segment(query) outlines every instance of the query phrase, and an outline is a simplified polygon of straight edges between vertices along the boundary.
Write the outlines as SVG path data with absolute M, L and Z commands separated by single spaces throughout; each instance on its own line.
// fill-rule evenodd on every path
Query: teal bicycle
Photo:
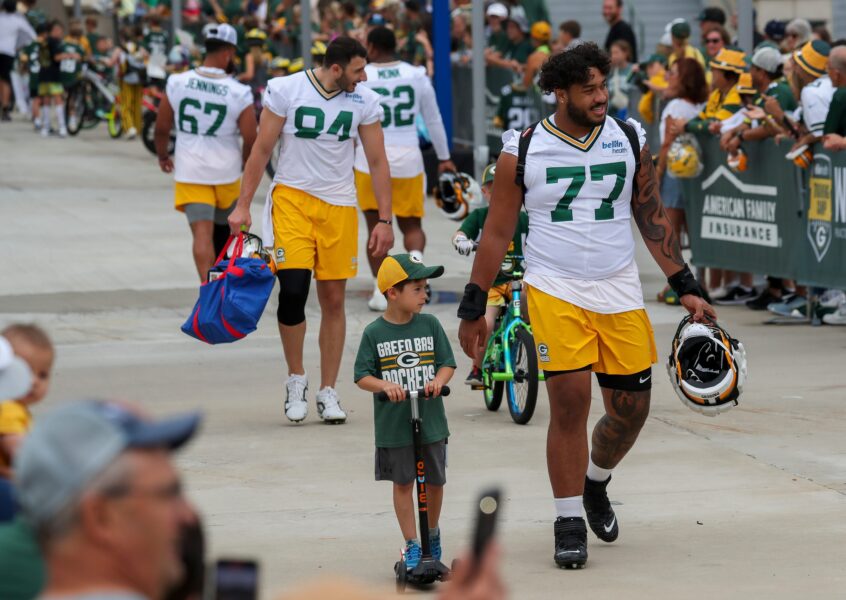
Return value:
M 493 331 L 488 341 L 481 368 L 485 406 L 491 411 L 496 411 L 500 408 L 504 392 L 507 397 L 509 411 L 514 422 L 523 425 L 527 424 L 532 417 L 536 407 L 539 381 L 544 380 L 543 372 L 539 370 L 534 340 L 530 324 L 524 320 L 521 313 L 522 279 L 522 255 L 506 255 L 500 270 L 502 276 L 510 279 L 511 297 L 496 319 Z

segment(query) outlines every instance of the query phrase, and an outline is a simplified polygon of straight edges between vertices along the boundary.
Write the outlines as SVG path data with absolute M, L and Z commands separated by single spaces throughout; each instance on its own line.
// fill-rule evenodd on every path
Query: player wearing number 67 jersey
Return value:
M 381 126 L 382 112 L 378 94 L 358 84 L 365 79 L 366 52 L 361 43 L 341 36 L 328 45 L 322 67 L 270 80 L 265 91 L 260 126 L 255 148 L 245 168 L 243 185 L 236 209 L 228 219 L 233 232 L 251 223 L 249 207 L 269 156 L 281 135 L 282 141 L 276 175 L 265 206 L 262 237 L 265 244 L 273 244 L 279 284 L 278 322 L 288 373 L 286 384 L 285 416 L 293 422 L 303 421 L 307 414 L 306 392 L 308 387 L 303 360 L 303 349 L 306 327 L 304 311 L 313 274 L 322 315 L 319 334 L 321 386 L 316 396 L 319 417 L 327 423 L 343 423 L 346 418 L 335 389 L 345 338 L 345 282 L 357 273 L 358 219 L 353 171 L 354 141 L 359 140 L 368 160 L 380 221 L 370 234 L 368 251 L 382 257 L 393 245 L 390 178 Z
M 216 256 L 224 247 L 229 235 L 228 218 L 238 197 L 242 167 L 249 155 L 256 136 L 256 121 L 251 90 L 228 75 L 226 70 L 237 50 L 237 34 L 234 27 L 224 24 L 211 29 L 205 38 L 206 56 L 202 66 L 170 77 L 157 114 L 155 141 L 160 167 L 166 173 L 174 172 L 175 186 L 175 208 L 186 214 L 193 236 L 193 254 L 200 281 L 205 281 Z M 168 155 L 170 131 L 175 124 L 176 130 L 175 162 Z
M 439 163 L 438 173 L 457 170 L 450 158 L 448 141 L 434 91 L 424 68 L 400 61 L 396 57 L 397 40 L 394 32 L 383 26 L 373 28 L 368 34 L 367 47 L 369 63 L 365 69 L 367 80 L 362 84 L 380 94 L 383 111 L 382 126 L 384 133 L 385 149 L 390 167 L 393 209 L 399 227 L 403 234 L 405 249 L 422 262 L 426 239 L 421 223 L 424 213 L 425 179 L 423 158 L 420 150 L 417 128 L 417 116 L 421 115 L 430 134 Z M 366 156 L 362 148 L 358 146 L 355 159 L 355 180 L 359 206 L 363 212 L 370 232 L 377 225 L 379 216 Z M 374 290 L 368 304 L 371 310 L 384 311 L 388 304 L 375 281 L 383 257 L 367 253 L 374 280 Z
M 540 88 L 556 97 L 556 113 L 523 132 L 507 131 L 496 171 L 490 210 L 460 311 L 459 341 L 471 357 L 485 339 L 484 314 L 488 288 L 493 280 L 513 234 L 523 199 L 529 216 L 524 281 L 539 363 L 545 372 L 551 419 L 547 442 L 547 461 L 555 502 L 555 562 L 560 568 L 582 568 L 587 559 L 585 512 L 590 529 L 603 541 L 614 542 L 620 530 L 606 490 L 612 471 L 632 447 L 648 414 L 651 389 L 651 365 L 656 359 L 656 349 L 635 263 L 631 220 L 633 216 L 648 249 L 693 318 L 716 317 L 682 258 L 678 241 L 658 195 L 658 182 L 642 128 L 636 121 L 621 122 L 609 116 L 606 80 L 611 64 L 607 54 L 592 43 L 583 43 L 549 58 L 541 68 Z M 592 372 L 596 372 L 606 411 L 594 428 L 590 455 L 586 436 Z

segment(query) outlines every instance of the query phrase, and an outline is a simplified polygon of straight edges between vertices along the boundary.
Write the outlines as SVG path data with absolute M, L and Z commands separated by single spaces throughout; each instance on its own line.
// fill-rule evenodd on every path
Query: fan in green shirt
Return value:
M 82 66 L 86 52 L 80 44 L 66 40 L 62 42 L 60 53 L 65 56 L 60 62 L 60 66 L 61 82 L 66 90 L 73 86 L 81 78 Z
M 524 129 L 539 119 L 539 113 L 534 95 L 520 85 L 512 83 L 501 90 L 499 102 L 494 120 L 494 125 L 505 130 L 512 129 Z

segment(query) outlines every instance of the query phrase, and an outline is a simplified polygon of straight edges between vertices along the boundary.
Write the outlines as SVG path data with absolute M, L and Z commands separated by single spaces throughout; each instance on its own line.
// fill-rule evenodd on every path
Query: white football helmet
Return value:
M 468 174 L 461 172 L 445 172 L 439 176 L 437 185 L 434 190 L 436 203 L 441 212 L 449 219 L 458 221 L 464 219 L 471 210 L 485 205 L 480 185 Z
M 707 416 L 714 416 L 736 405 L 747 376 L 746 353 L 742 343 L 732 337 L 715 322 L 696 323 L 689 314 L 682 319 L 673 340 L 667 367 L 671 382 L 677 394 L 685 406 Z
M 248 232 L 243 233 L 244 242 L 242 251 L 239 258 L 260 258 L 269 264 L 272 262 L 269 252 L 263 245 L 262 239 L 258 236 Z M 231 258 L 237 242 L 237 237 L 229 243 L 226 252 L 227 258 Z

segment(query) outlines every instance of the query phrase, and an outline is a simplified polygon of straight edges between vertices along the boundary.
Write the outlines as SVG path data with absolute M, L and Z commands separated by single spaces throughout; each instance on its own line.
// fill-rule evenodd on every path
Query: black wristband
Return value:
M 470 283 L 465 286 L 464 295 L 458 308 L 457 315 L 460 319 L 473 321 L 483 316 L 486 312 L 487 300 L 487 293 L 480 288 L 477 284 Z
M 392 220 L 387 219 L 383 219 L 379 218 L 378 220 L 377 218 L 377 223 L 380 223 L 388 225 L 392 225 Z
M 680 297 L 687 295 L 694 295 L 701 298 L 705 296 L 699 284 L 693 275 L 687 264 L 685 264 L 682 270 L 669 277 L 667 281 L 674 292 Z

